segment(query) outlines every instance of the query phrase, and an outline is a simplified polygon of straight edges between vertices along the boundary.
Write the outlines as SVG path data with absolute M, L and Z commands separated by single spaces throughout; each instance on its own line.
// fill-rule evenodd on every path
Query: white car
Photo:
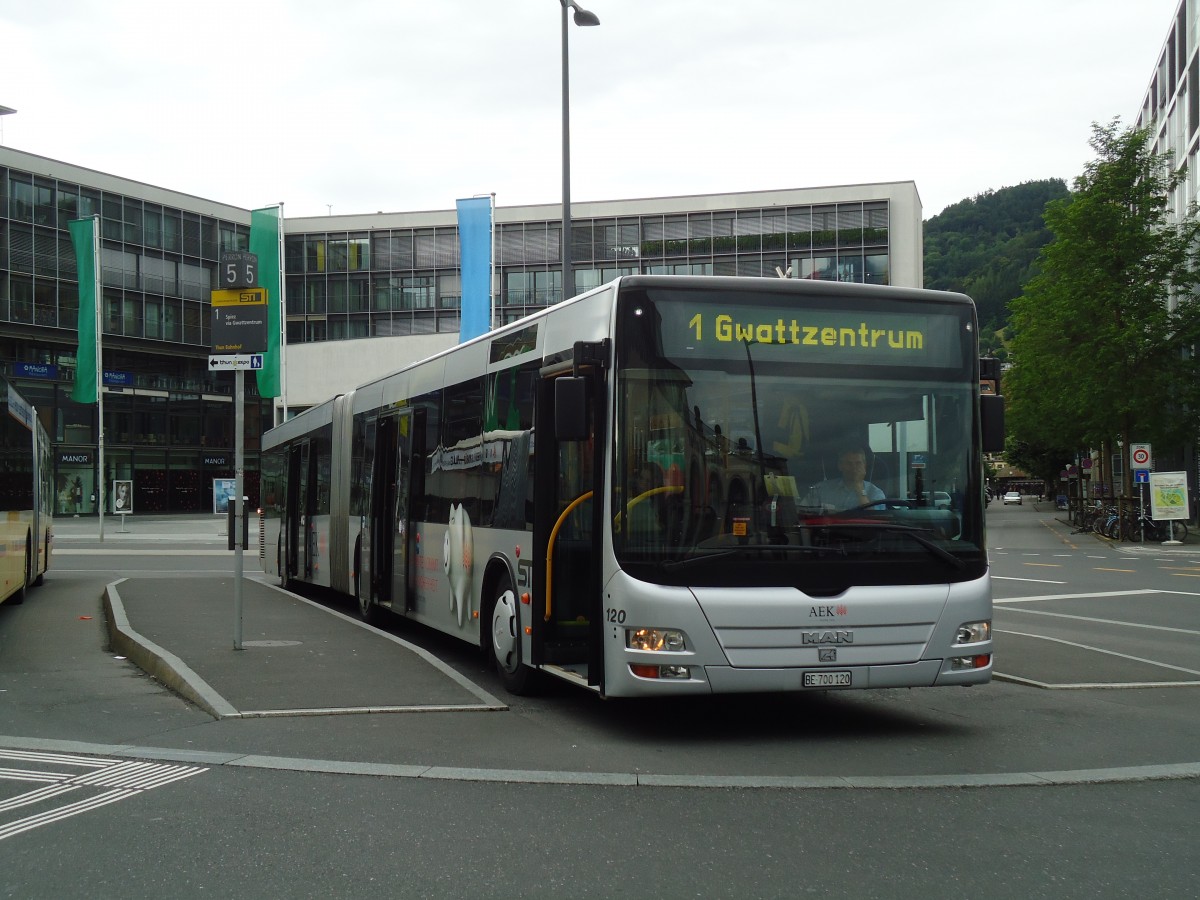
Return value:
M 1003 504 L 1006 505 L 1013 503 L 1020 505 L 1022 504 L 1022 497 L 1020 493 L 1016 491 L 1008 491 L 1003 496 Z

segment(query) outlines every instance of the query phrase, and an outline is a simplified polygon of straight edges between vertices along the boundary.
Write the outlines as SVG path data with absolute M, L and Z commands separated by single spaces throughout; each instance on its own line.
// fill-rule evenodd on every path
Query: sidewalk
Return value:
M 359 621 L 258 580 L 242 579 L 241 649 L 235 649 L 234 579 L 229 575 L 202 578 L 139 578 L 112 582 L 105 591 L 104 606 L 112 647 L 162 683 L 218 719 L 375 712 L 496 710 L 506 708 L 504 704 L 420 648 Z
M 103 541 L 174 541 L 227 542 L 227 518 L 222 515 L 184 514 L 147 514 L 123 516 L 105 515 L 103 519 Z M 53 527 L 56 541 L 99 541 L 101 523 L 97 516 L 59 516 L 54 519 Z M 255 545 L 257 534 L 257 517 L 251 511 L 250 532 L 250 544 Z
M 505 705 L 420 648 L 341 613 L 278 588 L 262 575 L 242 578 L 240 648 L 236 649 L 235 583 L 232 574 L 215 571 L 208 577 L 142 577 L 117 580 L 106 587 L 103 603 L 111 647 L 161 683 L 218 719 L 367 712 L 493 710 Z M 228 541 L 226 516 L 197 514 L 104 516 L 104 542 L 97 517 L 61 517 L 54 521 L 55 543 L 63 553 L 101 553 L 111 545 L 113 552 L 188 555 L 225 553 Z M 257 520 L 251 518 L 246 553 L 258 569 Z

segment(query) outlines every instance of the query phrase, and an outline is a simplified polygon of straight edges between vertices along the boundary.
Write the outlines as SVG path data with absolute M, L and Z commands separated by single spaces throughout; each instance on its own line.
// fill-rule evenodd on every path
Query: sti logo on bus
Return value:
M 802 645 L 827 644 L 850 644 L 854 642 L 853 632 L 848 630 L 829 630 L 825 631 L 801 631 Z

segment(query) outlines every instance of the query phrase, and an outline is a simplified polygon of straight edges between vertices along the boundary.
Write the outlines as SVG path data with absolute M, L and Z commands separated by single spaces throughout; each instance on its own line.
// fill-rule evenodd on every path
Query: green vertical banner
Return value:
M 259 286 L 266 289 L 268 306 L 268 340 L 263 369 L 257 371 L 257 384 L 260 397 L 273 398 L 281 395 L 280 369 L 281 365 L 282 275 L 280 263 L 280 252 L 282 225 L 280 207 L 270 207 L 252 211 L 249 241 L 249 251 L 257 255 L 258 259 Z
M 97 353 L 98 335 L 96 330 L 97 290 L 94 237 L 96 218 L 73 220 L 68 223 L 77 264 L 79 300 L 78 305 L 78 346 L 74 386 L 70 398 L 76 402 L 89 404 L 97 402 Z

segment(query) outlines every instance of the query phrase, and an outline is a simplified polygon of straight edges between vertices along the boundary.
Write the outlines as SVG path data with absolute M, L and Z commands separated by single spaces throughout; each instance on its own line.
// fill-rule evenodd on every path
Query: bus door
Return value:
M 560 372 L 543 376 L 539 389 L 537 421 L 548 425 L 538 429 L 535 462 L 535 484 L 553 488 L 535 493 L 535 535 L 534 597 L 542 598 L 533 607 L 533 663 L 576 667 L 586 664 L 589 684 L 603 688 L 601 570 L 603 490 L 595 490 L 603 483 L 605 387 L 604 361 L 607 357 L 607 344 L 579 344 L 575 351 L 575 372 Z M 569 430 L 562 418 L 556 419 L 556 408 L 572 407 L 578 414 Z
M 307 496 L 309 446 L 307 441 L 289 446 L 287 460 L 286 498 L 284 512 L 285 520 L 282 527 L 284 548 L 283 573 L 285 579 L 300 577 L 300 563 L 304 561 L 306 579 L 309 572 L 307 541 L 305 537 L 308 529 L 306 510 Z
M 375 449 L 373 462 L 369 544 L 364 550 L 364 558 L 369 560 L 369 575 L 372 592 L 377 603 L 402 611 L 408 609 L 409 507 L 412 479 L 412 447 L 413 413 L 408 412 L 380 417 L 375 432 Z

